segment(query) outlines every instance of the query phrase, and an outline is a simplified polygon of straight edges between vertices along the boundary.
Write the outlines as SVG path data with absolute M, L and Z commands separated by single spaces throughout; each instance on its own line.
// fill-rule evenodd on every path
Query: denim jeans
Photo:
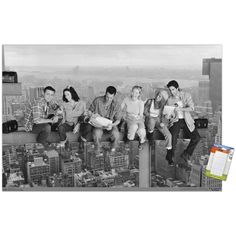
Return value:
M 44 124 L 34 124 L 33 127 L 32 132 L 38 134 L 37 138 L 37 142 L 44 144 L 48 141 L 47 140 L 51 133 L 51 125 L 47 123 L 42 123 Z
M 64 124 L 59 125 L 58 130 L 60 138 L 60 141 L 65 141 L 66 139 L 66 132 L 73 131 L 74 127 L 74 125 L 70 125 L 66 123 L 62 123 Z
M 158 117 L 149 117 L 147 118 L 146 119 L 146 123 L 147 131 L 150 133 L 152 133 L 156 127 L 164 136 L 166 141 L 166 147 L 172 147 L 172 136 L 169 130 L 165 124 L 162 128 L 160 125 L 160 118 Z
M 191 156 L 192 155 L 195 148 L 200 140 L 200 136 L 196 128 L 191 132 L 190 131 L 184 119 L 179 119 L 178 121 L 173 124 L 173 126 L 171 126 L 169 130 L 172 135 L 172 156 L 174 155 L 174 152 L 176 148 L 177 140 L 181 127 L 190 139 L 190 142 L 187 147 L 185 151 L 185 152 Z
M 100 149 L 101 147 L 101 141 L 103 133 L 105 133 L 109 134 L 109 136 L 112 142 L 112 146 L 113 148 L 117 148 L 118 147 L 118 143 L 120 139 L 120 134 L 117 127 L 116 126 L 112 128 L 113 129 L 109 131 L 104 129 L 98 128 L 94 128 L 93 126 L 93 139 L 95 143 L 95 147 L 96 145 L 97 149 Z
M 127 135 L 128 140 L 134 140 L 135 136 L 136 132 L 137 133 L 140 139 L 140 143 L 144 143 L 145 142 L 146 132 L 145 126 L 143 121 L 142 120 L 134 121 L 128 120 L 127 123 L 128 134 Z

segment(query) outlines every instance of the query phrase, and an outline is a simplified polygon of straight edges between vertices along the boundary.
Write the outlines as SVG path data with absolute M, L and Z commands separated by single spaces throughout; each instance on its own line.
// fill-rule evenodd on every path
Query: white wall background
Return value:
M 0 1 L 0 44 L 147 44 L 223 44 L 223 141 L 225 145 L 236 147 L 235 102 L 234 96 L 236 85 L 235 81 L 236 75 L 235 64 L 236 44 L 235 25 L 236 19 L 234 1 L 191 1 L 187 0 L 171 1 L 159 1 L 155 0 L 137 1 L 122 0 L 116 1 L 109 0 L 65 1 L 50 1 L 42 0 L 37 2 L 28 0 L 16 1 Z M 20 193 L 0 192 L 0 198 L 1 230 L 4 235 L 71 235 L 80 234 L 93 235 L 161 235 L 165 234 L 176 235 L 217 235 L 230 234 L 235 231 L 236 191 L 236 155 L 235 155 L 227 181 L 223 184 L 223 192 L 219 193 L 185 192 L 178 193 L 164 192 L 94 192 L 51 192 Z

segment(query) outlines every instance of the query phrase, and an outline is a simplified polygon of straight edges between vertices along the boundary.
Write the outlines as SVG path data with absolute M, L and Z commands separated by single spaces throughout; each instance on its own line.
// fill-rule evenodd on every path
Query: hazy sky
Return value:
M 103 45 L 4 45 L 5 57 L 5 64 L 7 67 L 22 66 L 96 66 L 145 66 L 176 67 L 202 68 L 202 58 L 209 58 L 213 57 L 218 58 L 222 58 L 222 47 L 218 45 L 155 45 L 111 45 L 107 46 Z

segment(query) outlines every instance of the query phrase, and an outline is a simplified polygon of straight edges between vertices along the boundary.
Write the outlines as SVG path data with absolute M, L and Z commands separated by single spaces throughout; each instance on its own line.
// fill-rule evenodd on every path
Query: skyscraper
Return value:
M 74 184 L 74 174 L 79 173 L 82 171 L 82 162 L 80 158 L 75 155 L 67 159 L 62 159 L 61 162 L 61 166 L 62 172 L 64 175 L 68 175 L 68 177 L 70 180 L 71 186 L 75 185 Z
M 218 119 L 217 132 L 215 138 L 215 144 L 222 144 L 222 122 L 221 117 L 220 115 Z
M 136 157 L 139 153 L 138 147 L 138 143 L 137 141 L 133 141 L 128 145 L 130 145 L 130 149 L 128 155 L 129 153 L 129 164 L 131 167 L 135 165 L 135 161 Z
M 3 150 L 2 159 L 2 164 L 4 172 L 6 172 L 10 170 L 10 154 L 9 150 L 5 150 L 4 152 Z
M 199 96 L 200 102 L 208 101 L 209 99 L 209 80 L 205 80 L 203 81 L 199 81 Z
M 52 176 L 54 174 L 58 174 L 59 172 L 59 155 L 57 151 L 55 150 L 51 150 L 47 152 L 46 155 L 48 159 L 48 163 L 50 168 L 50 176 Z
M 202 166 L 197 164 L 193 164 L 191 167 L 190 178 L 190 183 L 195 185 L 195 186 L 199 187 L 201 186 L 202 170 L 203 167 Z
M 27 165 L 27 171 L 28 183 L 32 183 L 36 184 L 41 185 L 42 181 L 42 180 L 46 180 L 49 176 L 50 171 L 49 168 L 49 164 L 46 164 L 43 159 L 42 157 L 35 157 L 34 160 L 34 162 L 28 162 Z
M 208 75 L 209 77 L 209 92 L 210 100 L 212 101 L 213 111 L 214 113 L 218 108 L 218 107 L 222 105 L 222 59 L 210 58 L 208 59 L 203 59 L 203 63 L 202 72 L 203 75 Z
M 31 103 L 32 103 L 37 99 L 43 95 L 43 93 L 44 87 L 32 87 L 30 88 L 29 89 L 29 98 Z
M 209 153 L 208 151 L 208 147 L 207 138 L 205 137 L 201 137 L 201 138 L 198 144 L 195 149 L 191 158 L 194 162 L 195 163 L 199 163 L 199 161 L 201 157 L 201 156 L 205 155 Z
M 113 154 L 110 154 L 109 156 L 111 168 L 128 168 L 129 166 L 129 157 L 128 155 L 121 152 L 117 152 Z
M 89 150 L 87 154 L 87 160 L 86 165 L 88 169 L 93 171 L 100 170 L 104 170 L 105 168 L 105 156 L 103 152 L 102 155 L 96 155 L 94 151 L 95 150 Z

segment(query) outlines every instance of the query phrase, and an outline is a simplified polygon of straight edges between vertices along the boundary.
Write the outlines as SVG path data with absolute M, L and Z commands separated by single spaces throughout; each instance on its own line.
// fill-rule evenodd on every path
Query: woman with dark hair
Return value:
M 78 95 L 73 87 L 69 86 L 63 90 L 63 102 L 62 106 L 63 114 L 63 118 L 61 123 L 58 128 L 59 132 L 60 140 L 60 146 L 64 146 L 67 141 L 66 132 L 72 131 L 76 134 L 78 132 L 80 127 L 79 125 L 78 118 L 81 116 L 85 115 L 86 111 L 86 106 L 85 102 L 81 101 Z
M 155 98 L 148 99 L 146 103 L 145 104 L 144 109 L 145 121 L 147 129 L 147 137 L 152 144 L 154 140 L 154 131 L 155 127 L 164 135 L 166 142 L 166 149 L 168 150 L 172 149 L 172 137 L 167 127 L 168 123 L 168 121 L 163 115 L 163 110 L 168 98 L 168 94 L 165 90 L 161 90 L 156 92 Z

